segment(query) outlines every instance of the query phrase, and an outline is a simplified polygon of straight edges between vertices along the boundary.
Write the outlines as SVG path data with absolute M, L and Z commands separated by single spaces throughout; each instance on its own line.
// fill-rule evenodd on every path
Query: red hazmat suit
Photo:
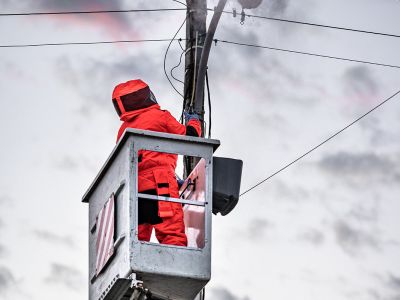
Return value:
M 168 133 L 184 135 L 201 135 L 201 129 L 200 122 L 196 119 L 191 119 L 186 127 L 178 122 L 167 110 L 161 110 L 147 84 L 140 80 L 132 80 L 116 86 L 113 93 L 113 103 L 123 123 L 118 132 L 117 141 L 119 140 L 126 128 L 134 128 Z M 138 236 L 139 240 L 149 241 L 153 227 L 155 228 L 156 236 L 160 243 L 184 246 L 187 245 L 183 215 L 182 205 L 178 203 L 158 201 L 158 206 L 154 207 L 157 202 L 149 200 L 139 199 L 139 231 Z M 177 162 L 177 155 L 152 151 L 142 150 L 139 152 L 138 177 L 138 191 L 153 194 L 179 198 L 179 190 L 175 175 L 175 170 Z

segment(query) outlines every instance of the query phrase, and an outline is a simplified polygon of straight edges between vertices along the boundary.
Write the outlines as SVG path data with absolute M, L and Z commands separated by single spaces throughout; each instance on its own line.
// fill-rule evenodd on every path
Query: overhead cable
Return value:
M 171 0 L 173 1 L 183 5 L 187 7 L 187 5 L 183 2 L 176 0 Z
M 259 48 L 283 52 L 292 53 L 318 57 L 344 61 L 354 62 L 372 65 L 380 66 L 385 67 L 396 68 L 400 69 L 400 66 L 396 65 L 379 63 L 370 61 L 353 59 L 335 56 L 326 55 L 315 53 L 300 51 L 280 48 L 274 47 L 265 46 L 261 45 L 251 44 L 240 42 L 230 41 L 219 39 L 214 39 L 215 44 L 216 43 L 218 42 L 242 46 Z
M 158 12 L 181 11 L 186 11 L 186 9 L 184 8 L 160 8 L 158 9 L 139 9 L 117 10 L 106 10 L 84 11 L 73 11 L 45 12 L 37 12 L 15 13 L 0 13 L 0 17 L 15 16 L 30 16 L 51 15 L 60 15 L 83 14 L 93 14 L 116 13 L 129 13 L 152 12 Z
M 185 40 L 187 39 L 175 38 L 173 39 L 151 39 L 129 40 L 125 40 L 105 41 L 83 42 L 70 42 L 54 43 L 50 43 L 28 44 L 16 44 L 0 45 L 0 48 L 17 48 L 32 47 L 53 46 L 60 46 L 81 45 L 87 45 L 106 44 L 127 43 L 134 43 L 155 42 L 169 42 L 175 40 Z
M 185 18 L 180 26 L 174 35 L 172 39 L 170 39 L 170 42 L 165 52 L 163 64 L 164 72 L 167 79 L 174 90 L 183 98 L 184 98 L 183 94 L 179 92 L 170 79 L 167 73 L 166 68 L 166 61 L 168 52 L 171 45 L 174 40 L 176 40 L 176 37 L 179 32 L 182 28 L 186 22 L 187 18 L 187 16 L 185 16 Z M 177 40 L 182 40 L 180 39 L 179 39 Z
M 176 81 L 181 83 L 184 84 L 184 82 L 183 81 L 179 79 L 174 76 L 173 71 L 181 65 L 182 61 L 183 53 L 184 55 L 185 51 L 180 44 L 180 41 L 178 41 L 180 46 L 182 50 L 182 52 L 181 52 L 178 64 L 176 65 L 172 68 L 171 67 L 170 73 L 171 77 Z
M 306 152 L 294 160 L 284 166 L 269 176 L 246 190 L 242 193 L 239 195 L 242 196 L 254 189 L 273 177 L 286 169 L 303 158 L 323 145 L 344 131 L 359 121 L 378 108 L 396 96 L 400 93 L 400 90 L 395 93 L 378 104 L 355 120 L 336 132 L 323 141 Z
M 214 39 L 214 42 L 218 42 L 243 46 L 259 48 L 283 52 L 299 54 L 318 57 L 344 61 L 354 62 L 385 67 L 395 68 L 399 69 L 400 66 L 396 65 L 379 63 L 370 61 L 353 59 L 334 56 L 324 55 L 320 54 L 301 51 L 273 47 L 230 41 L 219 39 Z M 12 44 L 0 45 L 0 48 L 21 48 L 32 47 L 55 46 L 63 46 L 86 45 L 108 44 L 127 43 L 133 43 L 156 42 L 171 42 L 175 40 L 181 41 L 187 39 L 177 38 L 171 39 L 151 39 L 129 40 L 100 41 L 86 42 L 72 42 L 50 43 L 26 44 Z
M 156 9 L 139 9 L 117 10 L 107 10 L 85 11 L 69 11 L 47 12 L 37 12 L 15 13 L 0 13 L 0 17 L 17 16 L 29 16 L 52 15 L 60 15 L 83 14 L 93 14 L 116 13 L 129 13 L 152 12 L 158 12 L 181 11 L 185 11 L 187 8 L 160 8 Z M 250 14 L 245 14 L 245 17 L 268 20 L 300 25 L 319 27 L 323 28 L 339 30 L 368 34 L 390 37 L 395 37 L 399 39 L 400 35 L 381 32 L 364 30 L 345 27 L 328 25 L 309 22 L 299 21 L 287 19 L 270 17 Z M 228 14 L 236 15 L 236 12 L 232 11 L 223 11 L 223 13 Z M 185 6 L 187 6 L 186 4 L 180 1 L 176 0 L 171 0 Z M 207 8 L 208 11 L 215 11 L 211 8 Z
M 211 99 L 211 95 L 209 85 L 208 71 L 206 71 L 206 83 L 208 99 L 209 113 L 209 125 L 208 134 L 208 138 L 211 138 L 212 120 L 212 110 Z
M 393 37 L 400 38 L 400 35 L 380 32 L 357 29 L 346 27 L 327 25 L 315 23 L 299 21 L 291 20 L 287 19 L 270 17 L 257 15 L 247 14 L 245 14 L 245 17 L 250 17 L 259 19 L 263 19 L 267 20 L 274 21 L 289 23 L 293 24 L 311 26 L 324 28 L 331 29 L 340 30 L 353 32 L 360 33 L 376 35 L 389 37 Z M 223 11 L 223 13 L 228 14 L 236 15 L 236 11 Z M 215 10 L 214 9 L 208 9 L 206 10 L 213 11 Z
M 395 68 L 399 69 L 400 66 L 396 65 L 379 63 L 370 61 L 353 59 L 341 57 L 320 54 L 301 51 L 273 47 L 230 41 L 219 39 L 214 39 L 214 42 L 218 42 L 235 45 L 259 48 L 290 53 L 299 54 L 318 57 L 344 61 L 354 62 L 385 67 Z M 171 42 L 175 40 L 182 41 L 187 39 L 177 38 L 172 39 L 151 39 L 129 40 L 100 41 L 86 42 L 72 42 L 50 43 L 26 44 L 12 44 L 0 45 L 0 48 L 21 48 L 32 47 L 55 46 L 63 46 L 86 45 L 108 44 L 127 43 L 134 43 L 157 42 Z

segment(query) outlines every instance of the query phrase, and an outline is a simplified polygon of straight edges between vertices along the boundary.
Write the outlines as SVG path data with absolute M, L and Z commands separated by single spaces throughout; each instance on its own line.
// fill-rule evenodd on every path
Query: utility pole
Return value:
M 206 28 L 207 4 L 207 0 L 187 0 L 187 18 L 186 35 L 187 39 L 186 44 L 185 67 L 184 96 L 184 108 L 186 112 L 198 114 L 201 122 L 202 137 L 205 137 L 204 114 L 204 83 L 206 74 L 208 59 L 212 42 L 218 23 L 227 0 L 220 0 L 212 18 L 208 32 Z M 196 165 L 199 159 L 186 157 L 185 160 L 185 178 Z
M 184 88 L 184 111 L 191 113 L 196 113 L 200 118 L 202 137 L 204 137 L 204 91 L 199 99 L 195 99 L 195 89 L 198 76 L 197 76 L 206 34 L 207 0 L 187 0 L 186 39 L 185 67 Z M 185 177 L 189 175 L 197 163 L 197 159 L 189 157 L 186 157 L 184 161 L 185 171 Z
M 195 99 L 195 89 L 198 76 L 197 76 L 206 34 L 207 0 L 187 0 L 186 38 L 185 69 L 184 90 L 185 112 L 193 112 L 199 115 L 201 123 L 202 135 L 204 138 L 204 93 L 202 90 L 199 99 Z

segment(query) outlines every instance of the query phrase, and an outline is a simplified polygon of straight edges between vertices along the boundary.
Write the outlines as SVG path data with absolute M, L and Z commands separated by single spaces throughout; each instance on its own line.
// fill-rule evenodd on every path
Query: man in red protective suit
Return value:
M 201 136 L 201 126 L 197 115 L 186 115 L 187 126 L 180 124 L 167 110 L 161 110 L 154 95 L 147 84 L 139 79 L 119 84 L 115 87 L 112 97 L 113 104 L 123 123 L 118 131 L 117 142 L 127 128 L 134 128 L 175 134 L 197 136 Z M 153 201 L 139 198 L 138 202 L 139 216 L 139 229 L 138 236 L 139 240 L 149 241 L 153 227 L 155 228 L 156 237 L 160 243 L 182 246 L 187 246 L 182 206 L 180 203 L 161 201 Z M 179 198 L 179 190 L 175 172 L 178 155 L 144 150 L 140 150 L 138 154 L 138 191 L 142 193 Z

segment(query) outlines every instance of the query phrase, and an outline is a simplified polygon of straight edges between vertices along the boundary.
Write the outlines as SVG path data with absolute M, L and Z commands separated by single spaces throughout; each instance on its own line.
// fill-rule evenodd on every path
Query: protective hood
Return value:
M 160 110 L 160 106 L 158 104 L 154 104 L 154 105 L 145 108 L 139 109 L 133 111 L 129 111 L 121 114 L 120 116 L 120 120 L 123 121 L 131 121 L 139 115 L 150 110 L 155 109 Z
M 114 89 L 112 96 L 112 101 L 117 113 L 120 116 L 128 114 L 126 113 L 144 109 L 158 103 L 154 95 L 151 91 L 148 85 L 140 79 L 135 80 L 131 80 L 124 83 L 118 84 Z

